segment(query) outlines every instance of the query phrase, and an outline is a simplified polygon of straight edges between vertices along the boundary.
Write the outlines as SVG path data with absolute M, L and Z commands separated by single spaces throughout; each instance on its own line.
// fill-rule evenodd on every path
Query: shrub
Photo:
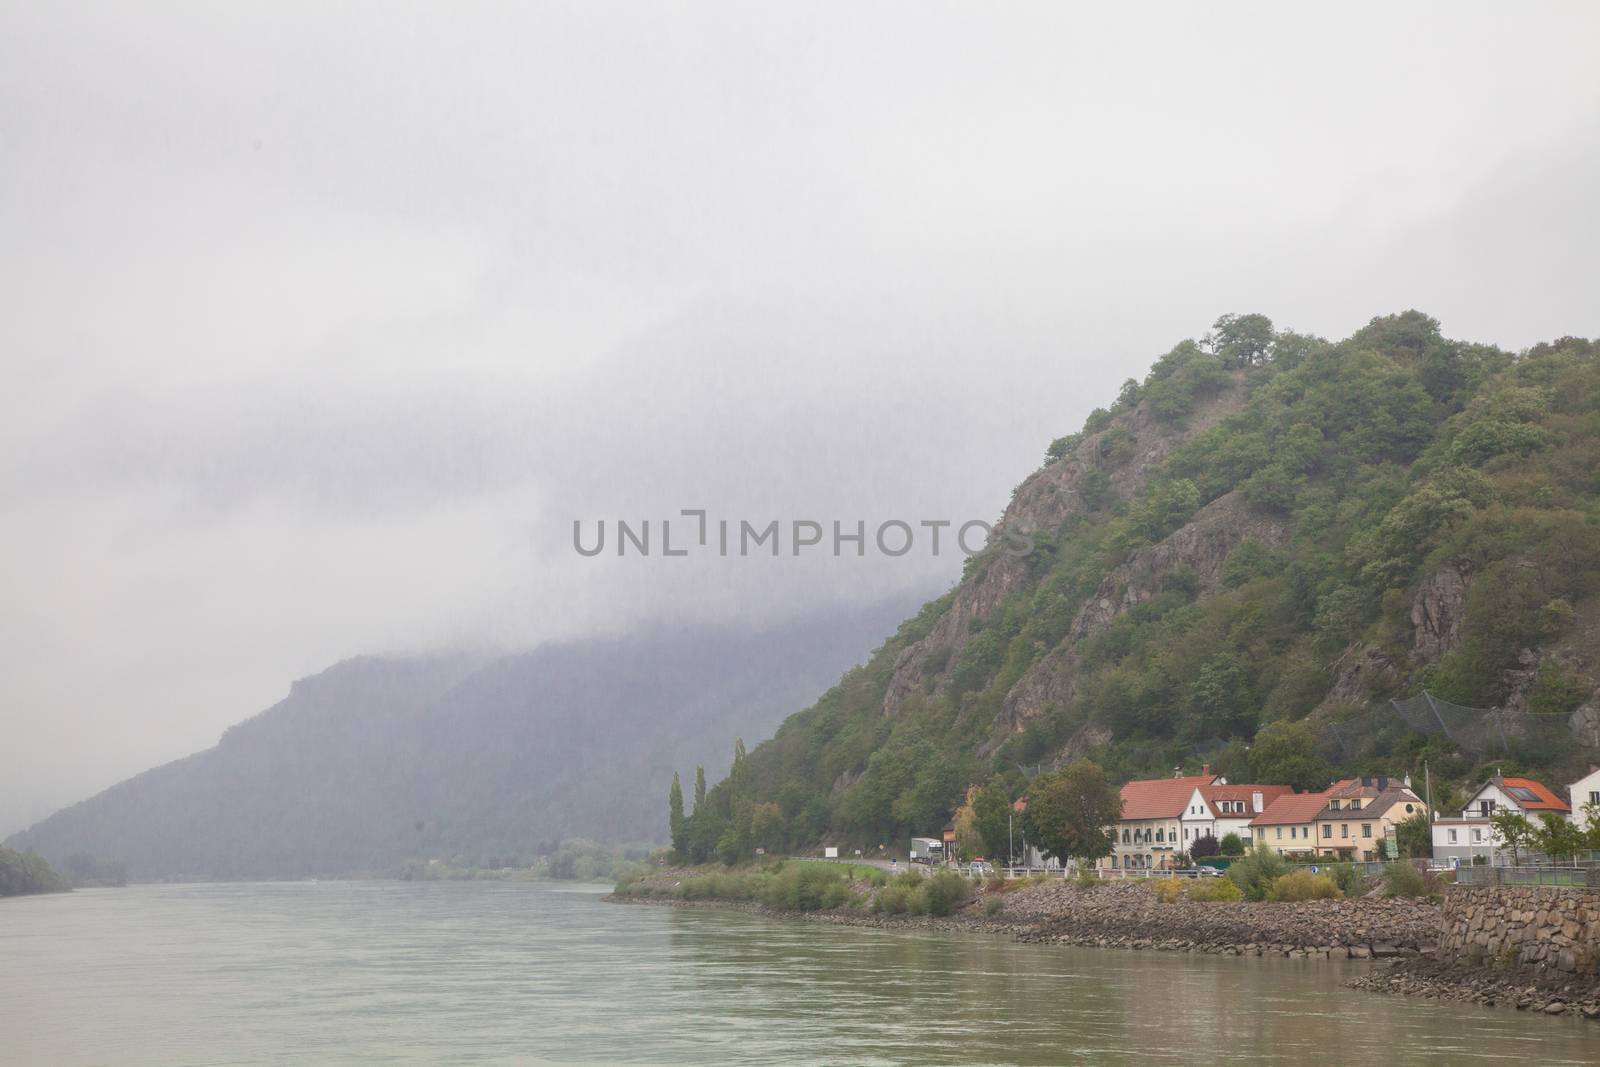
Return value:
M 993 896 L 986 900 L 984 906 L 984 915 L 988 917 L 994 917 L 999 915 L 1004 911 L 1006 903 L 1003 897 L 997 896 Z
M 1099 878 L 1092 868 L 1081 867 L 1074 880 L 1078 888 L 1085 889 L 1095 886 L 1099 883 Z M 1047 880 L 1047 876 L 1038 876 L 1042 878 Z
M 1264 848 L 1251 849 L 1243 858 L 1230 865 L 1226 874 L 1241 891 L 1244 897 L 1249 900 L 1258 901 L 1266 898 L 1268 889 L 1273 880 L 1289 872 L 1289 864 L 1274 851 Z
M 1326 869 L 1327 873 L 1345 896 L 1353 896 L 1360 895 L 1365 889 L 1364 879 L 1352 864 L 1338 864 Z
M 1183 896 L 1183 886 L 1176 878 L 1167 878 L 1154 881 L 1152 887 L 1154 895 L 1160 903 L 1168 904 L 1177 902 Z
M 1409 863 L 1397 862 L 1386 865 L 1382 883 L 1382 894 L 1386 897 L 1419 897 L 1428 895 L 1429 889 L 1427 880 L 1423 873 Z
M 920 893 L 922 907 L 918 910 L 937 916 L 949 915 L 967 900 L 972 890 L 972 883 L 966 878 L 950 872 L 942 872 L 925 880 Z
M 1242 856 L 1245 851 L 1244 843 L 1237 833 L 1229 833 L 1223 837 L 1220 843 L 1220 851 L 1222 855 L 1232 857 Z
M 1298 870 L 1274 879 L 1268 888 L 1266 900 L 1289 902 L 1339 898 L 1344 895 L 1331 878 L 1305 870 Z
M 1199 878 L 1187 887 L 1187 899 L 1203 902 L 1236 902 L 1243 899 L 1243 894 L 1238 886 L 1230 879 L 1225 878 Z
M 772 907 L 797 911 L 827 910 L 843 906 L 849 899 L 850 893 L 841 872 L 824 867 L 791 865 L 770 879 L 761 889 L 760 900 Z
M 1001 893 L 1007 891 L 1008 885 L 1008 880 L 1001 874 L 997 873 L 988 877 L 985 883 L 985 889 L 990 892 Z
M 876 911 L 892 915 L 904 914 L 909 911 L 913 892 L 902 884 L 891 884 L 880 890 L 876 895 L 873 906 Z

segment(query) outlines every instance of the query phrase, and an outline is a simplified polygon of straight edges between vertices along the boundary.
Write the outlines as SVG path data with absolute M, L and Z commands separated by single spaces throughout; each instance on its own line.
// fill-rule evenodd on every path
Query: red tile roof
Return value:
M 1561 813 L 1570 813 L 1570 806 L 1542 784 L 1531 779 L 1515 777 L 1495 779 L 1496 784 L 1511 797 L 1524 811 L 1545 811 Z M 1535 795 L 1533 800 L 1519 795 L 1514 790 L 1525 790 Z
M 1316 815 L 1326 807 L 1328 797 L 1326 792 L 1291 794 L 1282 795 L 1270 803 L 1265 811 L 1251 820 L 1250 826 L 1265 825 L 1310 824 Z
M 1201 795 L 1211 807 L 1213 816 L 1221 817 L 1225 814 L 1218 810 L 1216 802 L 1221 800 L 1240 801 L 1244 803 L 1244 814 L 1254 815 L 1253 798 L 1256 793 L 1261 794 L 1264 807 L 1268 807 L 1279 797 L 1293 794 L 1291 787 L 1282 785 L 1231 784 L 1227 785 L 1213 785 L 1201 788 Z M 1239 813 L 1226 813 L 1237 818 Z
M 1210 785 L 1216 780 L 1214 775 L 1193 776 L 1131 781 L 1121 787 L 1122 820 L 1143 820 L 1180 817 L 1185 813 L 1189 800 L 1195 789 Z

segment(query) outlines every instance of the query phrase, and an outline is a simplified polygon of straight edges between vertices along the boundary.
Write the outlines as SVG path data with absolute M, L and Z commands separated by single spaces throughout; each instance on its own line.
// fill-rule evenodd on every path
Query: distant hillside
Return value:
M 755 632 L 701 626 L 554 646 L 483 662 L 462 656 L 359 657 L 294 683 L 283 702 L 227 730 L 216 747 L 138 775 L 13 836 L 6 844 L 62 862 L 77 852 L 124 866 L 133 880 L 291 877 L 395 870 L 410 859 L 444 858 L 458 865 L 524 864 L 565 836 L 621 843 L 658 842 L 667 836 L 663 806 L 674 769 L 689 775 L 702 763 L 714 779 L 728 767 L 735 735 L 766 737 L 786 713 L 813 700 L 832 678 L 879 643 L 910 606 L 897 602 Z
M 958 587 L 911 618 L 876 655 L 752 752 L 738 779 L 715 787 L 709 811 L 721 819 L 759 819 L 766 847 L 828 840 L 865 845 L 938 829 L 973 784 L 1020 790 L 1020 769 L 1090 755 L 1121 779 L 1210 764 L 1239 779 L 1307 781 L 1339 770 L 1418 774 L 1426 758 L 1437 783 L 1516 766 L 1560 784 L 1595 755 L 1600 729 L 1600 344 L 1566 337 L 1519 354 L 1442 337 L 1434 319 L 1410 312 L 1377 320 L 1341 343 L 1277 330 L 1263 315 L 1225 316 L 1204 340 L 1181 342 L 1081 429 L 1050 444 L 1045 464 L 1014 492 L 1001 529 L 1033 539 L 1035 551 L 1021 559 L 995 548 L 970 562 Z M 1497 748 L 1462 746 L 1463 732 L 1428 732 L 1434 714 L 1403 723 L 1386 698 L 1416 694 L 1425 686 L 1446 700 L 1503 714 L 1469 712 Z M 1337 742 L 1356 732 L 1372 743 L 1348 749 Z

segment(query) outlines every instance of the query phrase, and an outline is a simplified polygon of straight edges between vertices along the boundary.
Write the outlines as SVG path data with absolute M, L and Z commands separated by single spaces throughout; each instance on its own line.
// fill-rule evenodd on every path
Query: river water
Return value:
M 603 903 L 603 887 L 549 884 L 333 882 L 148 886 L 0 900 L 0 1064 L 53 1065 L 404 1063 L 611 1064 L 839 1064 L 1484 1063 L 1592 1064 L 1600 1062 L 1600 1024 L 1345 990 L 1339 980 L 1361 964 L 1232 958 L 1019 945 L 993 938 L 846 928 L 732 912 Z

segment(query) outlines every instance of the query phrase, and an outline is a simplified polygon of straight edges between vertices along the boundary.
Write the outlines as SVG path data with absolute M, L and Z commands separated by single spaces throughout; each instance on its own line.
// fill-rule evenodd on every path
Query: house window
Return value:
M 1282 839 L 1282 827 L 1276 827 L 1276 838 L 1280 840 Z
M 1450 829 L 1448 832 L 1448 840 L 1451 845 L 1457 843 L 1458 837 L 1456 829 Z
M 1495 801 L 1491 799 L 1485 799 L 1480 801 L 1480 814 L 1486 817 L 1492 814 L 1495 807 Z
M 1405 810 L 1407 814 L 1412 814 L 1414 810 L 1412 804 L 1405 804 Z
M 1349 832 L 1349 824 L 1341 824 L 1341 833 L 1340 835 L 1341 839 L 1348 839 L 1350 835 Z
M 1480 829 L 1472 829 L 1472 840 L 1474 843 L 1478 843 L 1482 841 L 1482 833 Z
M 1122 832 L 1122 844 L 1130 844 L 1130 831 L 1125 828 Z
M 1337 798 L 1330 801 L 1329 806 L 1330 810 L 1340 810 L 1340 802 Z
M 1590 791 L 1588 795 L 1588 804 L 1600 805 L 1600 791 Z
M 1372 827 L 1370 823 L 1362 823 L 1362 838 L 1372 838 Z
M 1331 824 L 1324 824 L 1322 828 L 1322 835 L 1324 839 L 1331 839 L 1332 835 L 1332 828 Z

